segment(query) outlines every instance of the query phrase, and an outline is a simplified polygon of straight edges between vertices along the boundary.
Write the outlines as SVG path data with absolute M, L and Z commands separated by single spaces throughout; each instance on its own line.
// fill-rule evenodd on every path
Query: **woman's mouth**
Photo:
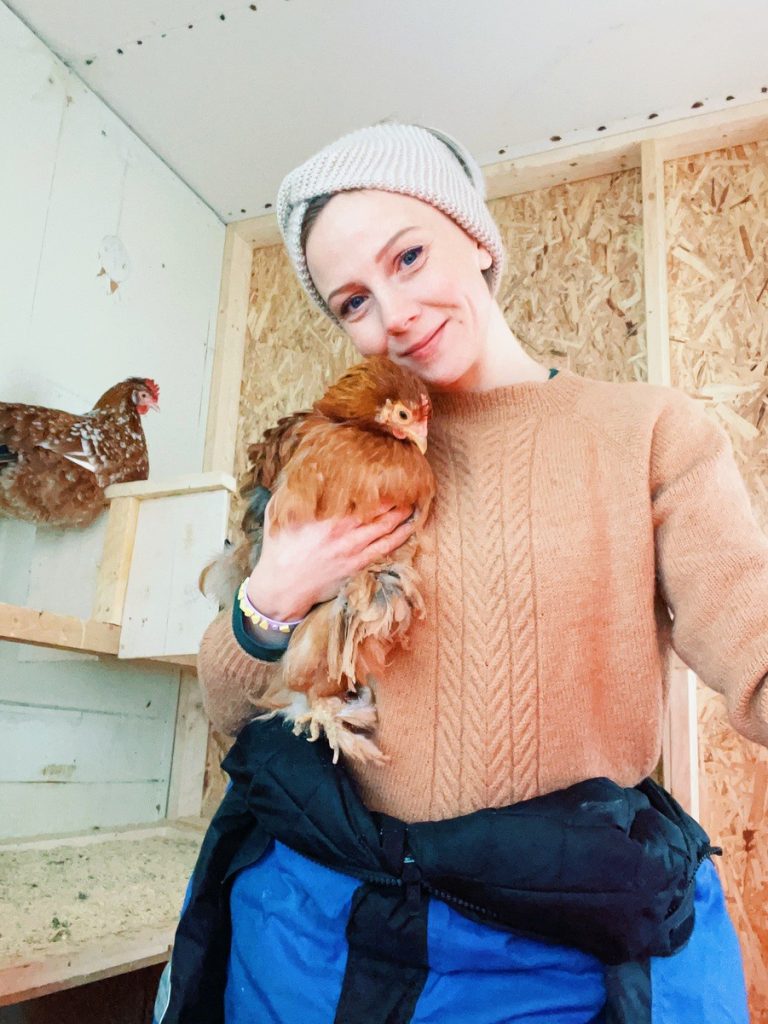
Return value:
M 447 321 L 443 322 L 430 337 L 403 353 L 401 357 L 406 357 L 415 359 L 421 361 L 428 359 L 433 353 L 439 342 L 442 335 L 442 331 Z

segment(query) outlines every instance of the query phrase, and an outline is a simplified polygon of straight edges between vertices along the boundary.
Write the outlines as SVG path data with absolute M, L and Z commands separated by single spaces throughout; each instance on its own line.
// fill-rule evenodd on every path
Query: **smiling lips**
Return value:
M 433 333 L 404 352 L 400 354 L 401 358 L 407 356 L 420 355 L 436 337 L 445 325 L 446 321 L 441 324 Z

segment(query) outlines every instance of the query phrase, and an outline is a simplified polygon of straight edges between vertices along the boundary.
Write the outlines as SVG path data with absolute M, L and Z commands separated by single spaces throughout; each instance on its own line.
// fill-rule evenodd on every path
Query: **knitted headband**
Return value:
M 491 253 L 492 265 L 484 274 L 492 294 L 496 294 L 504 260 L 504 251 L 499 230 L 485 203 L 485 183 L 479 165 L 458 141 L 441 131 L 416 125 L 387 122 L 359 129 L 343 136 L 322 149 L 287 175 L 280 185 L 276 206 L 277 219 L 286 249 L 301 283 L 311 299 L 334 321 L 338 322 L 319 294 L 310 275 L 301 243 L 302 224 L 310 201 L 318 196 L 356 189 L 380 189 L 412 196 L 435 207 L 450 217 Z

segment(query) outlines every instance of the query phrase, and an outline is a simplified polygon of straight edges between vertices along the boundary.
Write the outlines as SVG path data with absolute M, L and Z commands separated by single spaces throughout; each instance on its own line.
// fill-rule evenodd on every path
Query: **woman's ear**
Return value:
M 482 271 L 490 268 L 493 262 L 492 257 L 488 249 L 476 242 L 478 251 L 479 266 Z

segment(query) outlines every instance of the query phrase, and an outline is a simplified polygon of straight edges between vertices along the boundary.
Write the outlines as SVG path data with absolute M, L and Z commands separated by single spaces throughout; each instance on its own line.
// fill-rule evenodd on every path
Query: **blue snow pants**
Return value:
M 225 999 L 227 1024 L 333 1024 L 346 964 L 345 926 L 357 880 L 311 861 L 276 841 L 260 861 L 238 872 L 231 891 L 232 939 Z M 528 939 L 469 920 L 435 898 L 429 906 L 428 930 L 429 974 L 411 1020 L 415 1024 L 597 1024 L 602 1018 L 605 990 L 601 961 L 575 949 Z M 729 917 L 716 867 L 706 859 L 697 871 L 695 891 L 696 924 L 690 940 L 674 956 L 651 959 L 651 1024 L 749 1024 L 739 944 Z

